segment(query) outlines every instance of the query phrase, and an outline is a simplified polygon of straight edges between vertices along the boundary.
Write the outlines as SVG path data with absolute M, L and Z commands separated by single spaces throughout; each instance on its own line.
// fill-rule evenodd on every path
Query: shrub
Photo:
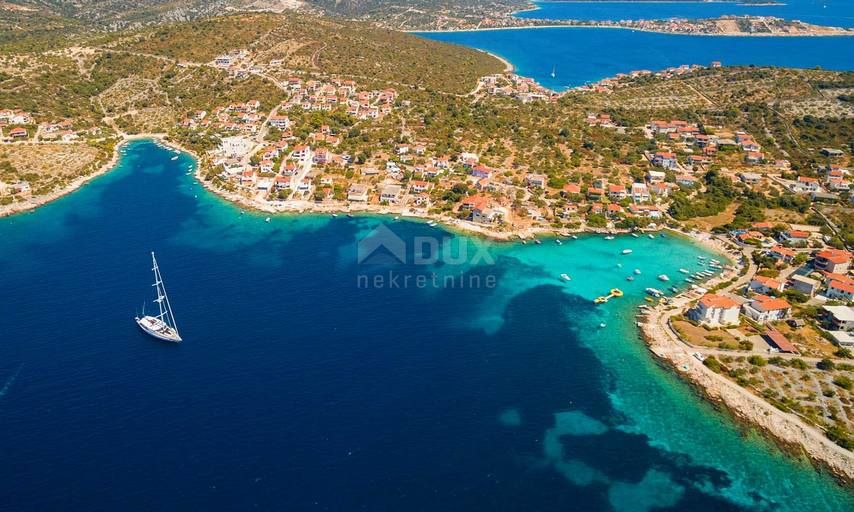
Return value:
M 704 359 L 703 364 L 708 368 L 716 373 L 720 373 L 722 369 L 720 362 L 713 356 L 709 356 Z
M 759 367 L 766 366 L 767 362 L 764 358 L 758 355 L 753 355 L 748 358 L 748 362 L 752 365 Z
M 846 390 L 851 390 L 854 385 L 854 381 L 848 377 L 844 375 L 839 375 L 834 378 L 833 381 L 834 384 Z
M 824 371 L 830 371 L 834 369 L 835 365 L 833 361 L 829 359 L 825 358 L 820 361 L 816 364 L 816 367 Z

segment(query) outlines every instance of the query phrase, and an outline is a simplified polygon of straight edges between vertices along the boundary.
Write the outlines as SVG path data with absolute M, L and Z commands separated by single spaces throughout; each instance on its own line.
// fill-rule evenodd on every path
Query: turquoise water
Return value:
M 801 461 L 792 460 L 755 435 L 743 432 L 652 360 L 636 334 L 633 315 L 646 287 L 662 284 L 653 276 L 695 266 L 702 249 L 676 238 L 585 237 L 559 245 L 494 244 L 448 233 L 419 222 L 397 222 L 381 217 L 276 216 L 268 223 L 207 193 L 185 173 L 192 162 L 144 141 L 131 144 L 117 169 L 71 195 L 30 213 L 0 220 L 0 281 L 9 294 L 0 321 L 1 454 L 0 499 L 4 510 L 233 510 L 237 509 L 336 510 L 851 510 L 852 496 Z M 138 331 L 131 318 L 150 292 L 149 250 L 156 251 L 185 342 L 178 346 L 154 341 Z M 436 275 L 442 286 L 376 286 L 390 273 L 403 278 Z M 627 296 L 594 307 L 591 299 L 617 285 Z M 365 259 L 366 240 L 385 242 Z M 419 261 L 432 246 L 443 256 Z M 633 283 L 624 279 L 635 267 L 643 271 Z M 459 287 L 442 280 L 460 277 Z
M 694 36 L 652 33 L 621 29 L 591 28 L 542 28 L 536 29 L 475 31 L 444 33 L 421 33 L 424 37 L 485 50 L 501 56 L 510 61 L 520 75 L 533 78 L 539 83 L 554 90 L 562 90 L 634 70 L 657 70 L 684 64 L 708 65 L 712 61 L 721 61 L 725 65 L 756 65 L 807 68 L 818 66 L 829 69 L 844 70 L 854 69 L 854 37 L 756 37 Z M 554 79 L 550 75 L 553 68 L 557 71 Z
M 797 20 L 820 25 L 846 27 L 854 27 L 854 0 L 781 0 L 779 5 L 755 5 L 732 2 L 650 2 L 638 1 L 608 2 L 535 2 L 539 9 L 521 12 L 516 15 L 525 18 L 595 20 L 624 20 L 682 18 L 694 19 L 701 18 L 711 18 L 727 15 L 772 16 L 792 20 Z

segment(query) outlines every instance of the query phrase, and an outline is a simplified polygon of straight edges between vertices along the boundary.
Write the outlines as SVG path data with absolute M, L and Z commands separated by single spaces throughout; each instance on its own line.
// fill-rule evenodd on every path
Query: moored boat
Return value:
M 136 316 L 135 320 L 139 327 L 147 334 L 157 339 L 177 343 L 182 341 L 176 325 L 173 313 L 171 307 L 154 253 L 151 253 L 152 258 L 155 281 L 153 285 L 156 291 L 156 298 L 153 302 L 157 304 L 159 313 L 155 316 L 145 315 L 144 312 L 142 317 Z
M 658 279 L 665 282 L 670 280 L 668 276 L 665 274 L 661 274 L 657 276 Z
M 661 297 L 664 295 L 662 291 L 650 287 L 645 289 L 645 293 L 654 297 L 659 298 L 657 297 Z
M 623 255 L 627 255 L 632 253 L 633 251 L 630 249 L 624 249 L 622 252 Z

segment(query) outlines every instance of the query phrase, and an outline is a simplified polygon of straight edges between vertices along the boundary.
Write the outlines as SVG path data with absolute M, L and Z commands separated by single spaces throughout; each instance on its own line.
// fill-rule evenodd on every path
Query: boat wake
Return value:
M 6 395 L 17 378 L 24 364 L 25 363 L 20 363 L 11 376 L 7 380 L 3 386 L 0 390 L 0 399 Z

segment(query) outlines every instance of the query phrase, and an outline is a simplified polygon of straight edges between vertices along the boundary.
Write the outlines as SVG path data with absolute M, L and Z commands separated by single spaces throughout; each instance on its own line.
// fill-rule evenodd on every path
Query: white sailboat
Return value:
M 179 334 L 171 307 L 154 253 L 151 253 L 152 258 L 155 281 L 153 285 L 156 289 L 157 298 L 153 301 L 157 304 L 159 313 L 155 316 L 145 315 L 140 318 L 139 316 L 135 317 L 135 321 L 144 332 L 149 335 L 160 340 L 177 343 L 183 340 Z
M 552 79 L 556 77 L 556 68 L 554 65 L 551 73 L 550 75 Z

